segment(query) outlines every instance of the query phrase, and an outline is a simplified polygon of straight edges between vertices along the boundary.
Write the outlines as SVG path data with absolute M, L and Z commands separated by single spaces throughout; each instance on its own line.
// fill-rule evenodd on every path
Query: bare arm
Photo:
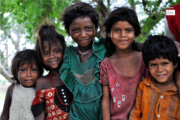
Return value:
M 39 78 L 36 82 L 36 90 L 39 90 L 44 89 L 43 86 L 43 82 L 44 84 L 43 80 L 45 80 L 43 78 Z M 41 114 L 36 117 L 35 120 L 45 120 L 45 109 Z
M 102 86 L 103 91 L 102 106 L 102 114 L 103 120 L 110 120 L 110 97 L 109 86 L 107 85 L 103 85 L 105 86 Z
M 12 95 L 13 90 L 14 86 L 12 83 L 8 88 L 6 95 L 6 96 L 3 109 L 1 116 L 1 119 L 0 120 L 9 120 L 9 111 L 11 103 Z

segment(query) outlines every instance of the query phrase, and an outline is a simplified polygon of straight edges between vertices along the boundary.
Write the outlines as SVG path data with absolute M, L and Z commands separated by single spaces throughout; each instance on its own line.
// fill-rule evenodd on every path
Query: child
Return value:
M 39 77 L 42 75 L 43 71 L 42 67 L 38 64 L 36 54 L 34 50 L 27 50 L 29 49 L 18 52 L 17 52 L 12 61 L 11 69 L 12 77 L 13 75 L 12 79 L 17 83 L 16 85 L 12 84 L 9 87 L 7 91 L 4 106 L 1 117 L 1 120 L 34 120 L 34 118 L 30 108 L 34 97 L 35 97 L 35 90 L 34 86 L 37 79 Z
M 69 91 L 60 78 L 60 75 L 59 70 L 61 66 L 63 58 L 63 53 L 66 46 L 65 41 L 63 36 L 56 32 L 56 29 L 54 25 L 49 24 L 49 22 L 45 20 L 45 24 L 37 28 L 37 34 L 36 51 L 39 57 L 40 62 L 43 67 L 50 72 L 49 73 L 49 74 L 38 79 L 36 85 L 36 96 L 33 101 L 32 106 L 32 111 L 36 119 L 41 120 L 58 120 L 60 119 L 65 120 L 69 119 L 69 112 L 70 106 L 73 100 L 73 96 L 71 92 Z
M 134 10 L 126 7 L 120 7 L 113 10 L 105 21 L 104 24 L 106 32 L 106 42 L 107 52 L 110 53 L 111 51 L 116 52 L 108 58 L 106 57 L 102 62 L 100 67 L 101 69 L 100 83 L 103 85 L 102 111 L 103 119 L 104 120 L 117 119 L 126 120 L 128 119 L 128 115 L 134 103 L 136 94 L 136 89 L 138 84 L 146 75 L 146 68 L 143 62 L 141 52 L 134 51 L 132 47 L 135 41 L 134 42 L 135 37 L 139 35 L 141 31 L 140 30 L 141 28 L 136 14 Z
M 154 120 L 158 119 L 165 120 L 179 120 L 180 118 L 180 101 L 178 98 L 178 90 L 173 77 L 174 71 L 178 64 L 178 56 L 177 58 L 178 53 L 175 45 L 173 41 L 167 37 L 160 35 L 156 35 L 154 36 L 149 36 L 149 38 L 144 44 L 142 48 L 143 59 L 145 64 L 148 68 L 150 72 L 150 75 L 141 82 L 140 83 L 137 90 L 136 102 L 131 112 L 130 116 L 130 120 Z
M 74 95 L 74 101 L 71 106 L 70 111 L 70 120 L 101 120 L 101 99 L 102 93 L 101 86 L 98 81 L 99 81 L 100 71 L 99 72 L 100 66 L 99 68 L 100 63 L 104 58 L 106 52 L 105 47 L 100 41 L 94 41 L 95 34 L 96 30 L 97 32 L 99 15 L 92 6 L 88 4 L 83 2 L 79 2 L 66 8 L 62 16 L 62 20 L 68 35 L 72 37 L 73 41 L 77 43 L 77 47 L 70 46 L 66 48 L 63 59 L 63 63 L 60 70 L 61 78 L 65 84 Z

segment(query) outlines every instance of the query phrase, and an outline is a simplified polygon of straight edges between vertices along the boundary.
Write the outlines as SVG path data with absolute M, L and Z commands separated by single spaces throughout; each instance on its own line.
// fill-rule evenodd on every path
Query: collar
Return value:
M 159 91 L 161 91 L 159 89 L 154 83 L 151 79 L 153 78 L 149 75 L 149 76 L 146 77 L 143 81 L 145 85 L 151 87 L 151 89 L 155 89 Z M 167 91 L 167 92 L 171 92 L 171 91 L 175 93 L 179 92 L 178 91 L 178 88 L 176 84 L 174 87 L 168 90 Z

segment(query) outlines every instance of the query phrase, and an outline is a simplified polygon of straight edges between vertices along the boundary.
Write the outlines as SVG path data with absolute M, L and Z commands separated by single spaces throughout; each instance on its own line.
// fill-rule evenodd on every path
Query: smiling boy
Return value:
M 146 66 L 149 70 L 150 72 L 150 76 L 146 77 L 139 85 L 137 91 L 136 102 L 131 112 L 130 116 L 130 120 L 170 120 L 174 119 L 175 120 L 180 119 L 180 101 L 178 97 L 178 90 L 173 77 L 174 71 L 177 68 L 178 64 L 178 52 L 175 45 L 173 41 L 167 37 L 160 35 L 157 35 L 153 36 L 149 36 L 148 40 L 145 42 L 142 48 L 142 53 L 144 62 Z

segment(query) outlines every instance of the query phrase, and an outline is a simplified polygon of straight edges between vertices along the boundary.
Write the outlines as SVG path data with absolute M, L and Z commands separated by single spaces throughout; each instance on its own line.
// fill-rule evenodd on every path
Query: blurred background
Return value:
M 180 4 L 180 0 L 0 0 L 0 114 L 1 114 L 4 102 L 6 91 L 8 87 L 12 82 L 10 69 L 11 63 L 13 57 L 16 52 L 25 49 L 33 49 L 36 39 L 36 34 L 34 34 L 36 27 L 42 23 L 43 19 L 48 17 L 54 24 L 57 28 L 58 32 L 65 36 L 66 41 L 68 46 L 75 43 L 70 39 L 66 33 L 64 27 L 59 19 L 61 18 L 61 14 L 66 7 L 81 1 L 86 2 L 92 5 L 96 9 L 100 16 L 98 34 L 97 32 L 97 37 L 104 37 L 103 28 L 102 24 L 104 20 L 107 16 L 110 11 L 115 7 L 125 6 L 130 7 L 136 10 L 142 29 L 142 34 L 135 39 L 136 41 L 140 42 L 144 42 L 149 34 L 164 34 L 165 9 L 169 8 L 172 5 Z

